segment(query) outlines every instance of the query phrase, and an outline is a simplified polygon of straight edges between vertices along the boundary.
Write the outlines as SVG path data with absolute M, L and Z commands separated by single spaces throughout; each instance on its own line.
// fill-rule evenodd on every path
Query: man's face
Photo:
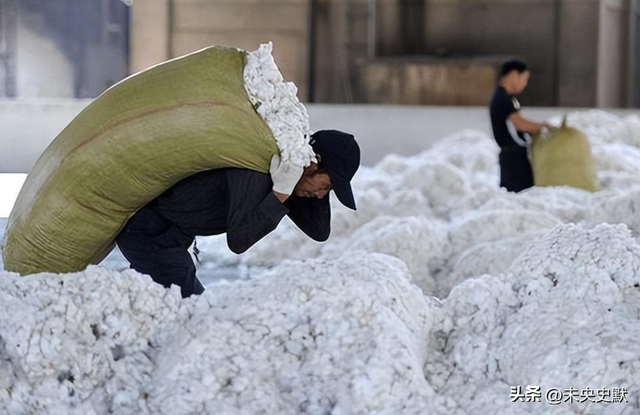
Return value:
M 514 73 L 514 86 L 518 94 L 522 93 L 526 88 L 528 84 L 530 77 L 530 71 L 526 71 L 519 74 L 516 70 Z
M 325 197 L 331 189 L 331 181 L 329 175 L 325 173 L 318 172 L 318 165 L 312 162 L 311 166 L 307 167 L 304 172 L 302 177 L 294 189 L 294 195 L 301 197 L 312 197 L 320 199 Z

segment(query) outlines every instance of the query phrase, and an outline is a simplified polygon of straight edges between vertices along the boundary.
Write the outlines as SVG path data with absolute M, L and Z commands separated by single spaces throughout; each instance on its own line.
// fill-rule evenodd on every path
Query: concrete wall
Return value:
M 371 62 L 372 57 L 397 57 L 409 55 L 428 55 L 432 57 L 473 59 L 492 56 L 519 57 L 528 61 L 532 70 L 531 84 L 521 99 L 531 105 L 596 106 L 599 21 L 599 0 L 320 0 L 318 46 L 317 95 L 320 102 L 383 102 L 385 90 L 376 85 L 368 87 L 365 80 L 361 79 L 363 61 Z M 415 85 L 411 89 L 438 88 L 439 84 Z M 467 83 L 483 82 L 478 79 L 469 79 Z M 363 72 L 369 77 L 370 68 Z M 438 104 L 446 104 L 451 101 L 444 100 Z M 415 103 L 410 99 L 402 103 Z
M 131 8 L 130 17 L 130 68 L 131 72 L 137 72 L 164 61 L 170 58 L 171 53 L 169 44 L 170 38 L 169 34 L 170 30 L 170 0 L 135 0 Z
M 363 70 L 362 62 L 370 62 L 373 57 L 397 57 L 409 55 L 428 55 L 434 57 L 471 59 L 490 56 L 521 57 L 531 65 L 532 79 L 521 100 L 529 105 L 552 105 L 578 107 L 640 105 L 640 42 L 628 39 L 640 39 L 639 9 L 640 0 L 317 0 L 314 80 L 308 79 L 310 54 L 308 17 L 310 1 L 298 0 L 137 0 L 133 2 L 131 42 L 132 69 L 137 70 L 210 44 L 229 44 L 252 50 L 262 41 L 274 40 L 276 58 L 284 74 L 299 86 L 301 98 L 306 99 L 308 84 L 313 83 L 316 102 L 348 103 L 355 102 L 400 102 L 389 98 L 379 73 L 389 71 L 389 61 L 373 64 Z M 408 97 L 401 103 L 433 103 L 428 100 L 418 101 L 405 91 L 437 89 L 443 84 L 430 82 L 431 75 L 419 75 L 413 64 L 406 63 L 404 70 L 416 83 L 391 95 Z M 602 63 L 613 59 L 617 61 L 628 55 L 625 74 L 617 73 Z M 483 83 L 483 77 L 468 79 L 467 84 Z M 445 97 L 439 104 L 459 102 Z M 629 4 L 635 5 L 636 13 L 631 18 Z M 466 104 L 478 103 L 477 98 L 471 98 Z M 622 11 L 605 11 L 616 7 Z
M 486 105 L 495 87 L 498 70 L 504 58 L 453 58 L 419 57 L 378 58 L 360 61 L 357 66 L 354 94 L 355 102 L 420 105 Z
M 373 165 L 387 154 L 414 155 L 430 147 L 433 142 L 450 134 L 466 129 L 476 129 L 491 134 L 487 107 L 441 107 L 419 106 L 355 105 L 308 105 L 312 130 L 337 129 L 349 132 L 356 136 L 362 148 L 363 165 Z M 57 135 L 90 101 L 86 100 L 0 100 L 0 173 L 26 173 L 39 156 Z M 554 115 L 561 115 L 571 110 L 564 108 L 524 108 L 523 115 L 534 120 L 544 120 Z M 616 114 L 627 114 L 632 112 L 617 110 Z
M 167 59 L 189 53 L 210 45 L 222 45 L 238 47 L 247 50 L 254 50 L 262 43 L 274 41 L 274 56 L 285 78 L 294 81 L 299 88 L 299 96 L 304 99 L 307 95 L 308 75 L 308 2 L 297 0 L 137 0 L 133 2 L 131 37 L 133 70 L 136 71 Z
M 595 106 L 597 102 L 597 73 L 599 25 L 599 15 L 598 0 L 560 0 L 557 6 L 559 14 L 559 37 L 557 71 L 557 105 L 570 107 L 589 106 Z
M 629 106 L 633 107 L 640 108 L 640 0 L 632 0 L 631 6 L 630 25 L 630 52 L 631 59 L 629 71 L 629 84 L 633 91 L 629 101 Z
M 523 57 L 530 64 L 532 76 L 530 86 L 521 99 L 533 105 L 554 105 L 593 106 L 595 102 L 597 47 L 597 36 L 598 0 L 425 0 L 425 46 L 428 53 L 459 55 L 509 55 Z
M 624 0 L 602 0 L 600 7 L 600 13 L 599 26 L 601 35 L 599 39 L 598 80 L 598 105 L 620 105 L 626 101 L 627 94 L 626 85 L 628 65 L 628 18 L 628 2 Z
M 473 55 L 509 55 L 524 57 L 530 65 L 532 74 L 530 86 L 521 99 L 534 105 L 554 105 L 556 92 L 554 87 L 555 12 L 552 0 L 426 0 L 425 15 L 425 46 L 429 53 L 458 56 Z
M 625 106 L 634 102 L 636 90 L 635 86 L 637 75 L 637 46 L 630 42 L 637 42 L 637 27 L 638 15 L 637 2 L 633 0 L 602 0 L 600 11 L 600 28 L 599 47 L 600 53 L 598 63 L 598 106 Z
M 368 52 L 368 17 L 367 0 L 318 0 L 317 23 L 317 33 L 315 41 L 316 51 L 315 58 L 316 64 L 315 83 L 315 92 L 316 102 L 335 103 L 350 103 L 354 101 L 353 90 L 354 75 L 352 69 L 352 63 L 354 59 L 367 56 Z

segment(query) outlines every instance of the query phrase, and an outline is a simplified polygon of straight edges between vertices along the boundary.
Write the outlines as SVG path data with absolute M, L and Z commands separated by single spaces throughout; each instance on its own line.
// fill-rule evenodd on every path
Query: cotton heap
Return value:
M 455 405 L 450 399 L 436 397 L 421 372 L 428 350 L 424 348 L 433 325 L 439 320 L 439 304 L 412 285 L 403 262 L 383 255 L 348 256 L 331 262 L 290 263 L 253 281 L 215 284 L 200 297 L 181 301 L 178 289 L 166 290 L 145 277 L 130 271 L 120 273 L 93 267 L 79 274 L 29 276 L 25 279 L 0 273 L 0 303 L 7 311 L 0 316 L 0 371 L 0 413 L 17 414 L 37 413 L 94 414 L 162 414 L 173 415 L 197 413 L 238 414 L 322 414 L 330 411 L 361 414 L 392 410 L 398 414 L 408 407 L 417 413 L 436 405 L 440 407 L 436 414 L 447 415 L 446 407 Z
M 311 242 L 292 224 L 283 225 L 242 256 L 231 255 L 222 237 L 200 238 L 202 279 L 208 279 L 225 267 L 237 274 L 210 282 L 203 296 L 181 301 L 177 289 L 166 291 L 143 274 L 93 267 L 80 274 L 19 276 L 0 272 L 0 277 L 0 358 L 0 409 L 0 413 L 131 414 L 251 413 L 423 415 L 528 414 L 607 415 L 639 413 L 640 331 L 640 183 L 640 117 L 618 117 L 598 111 L 569 114 L 568 124 L 585 132 L 593 149 L 600 190 L 594 193 L 569 187 L 536 187 L 517 195 L 498 188 L 497 149 L 492 138 L 480 132 L 466 131 L 445 138 L 424 153 L 411 157 L 389 156 L 372 168 L 362 168 L 354 180 L 359 207 L 356 213 L 334 204 L 331 239 L 323 244 Z M 512 391 L 539 387 L 540 401 L 524 402 Z M 546 402 L 546 391 L 558 387 L 568 399 L 554 406 Z M 592 401 L 607 390 L 609 403 Z

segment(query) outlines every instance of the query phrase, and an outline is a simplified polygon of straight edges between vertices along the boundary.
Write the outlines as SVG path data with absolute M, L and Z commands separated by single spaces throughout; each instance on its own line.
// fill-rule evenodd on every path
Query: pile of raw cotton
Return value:
M 497 151 L 491 137 L 469 130 L 447 138 L 425 153 L 409 158 L 389 156 L 373 168 L 361 169 L 354 182 L 359 209 L 355 214 L 334 203 L 333 233 L 329 243 L 315 244 L 288 222 L 240 258 L 229 254 L 223 237 L 201 239 L 203 262 L 199 272 L 202 277 L 225 265 L 245 269 L 243 279 L 211 283 L 203 296 L 182 301 L 177 289 L 167 291 L 133 271 L 120 272 L 95 266 L 80 274 L 19 276 L 5 272 L 0 278 L 0 394 L 0 413 L 139 414 L 330 414 L 623 414 L 640 412 L 640 220 L 635 217 L 640 208 L 640 118 L 621 118 L 600 112 L 571 113 L 569 123 L 590 135 L 602 190 L 594 194 L 570 188 L 535 188 L 519 195 L 509 194 L 498 188 Z M 549 391 L 564 394 L 558 403 Z

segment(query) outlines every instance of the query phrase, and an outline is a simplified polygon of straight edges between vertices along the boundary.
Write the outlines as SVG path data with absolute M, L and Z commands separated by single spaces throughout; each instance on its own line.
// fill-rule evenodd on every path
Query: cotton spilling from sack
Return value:
M 269 42 L 260 46 L 258 50 L 248 53 L 243 73 L 245 83 L 245 87 L 250 99 L 257 111 L 272 131 L 280 149 L 282 161 L 300 166 L 308 166 L 311 161 L 315 161 L 315 155 L 309 143 L 310 130 L 308 113 L 304 105 L 299 102 L 297 95 L 298 90 L 294 83 L 285 81 L 272 56 L 273 44 Z

